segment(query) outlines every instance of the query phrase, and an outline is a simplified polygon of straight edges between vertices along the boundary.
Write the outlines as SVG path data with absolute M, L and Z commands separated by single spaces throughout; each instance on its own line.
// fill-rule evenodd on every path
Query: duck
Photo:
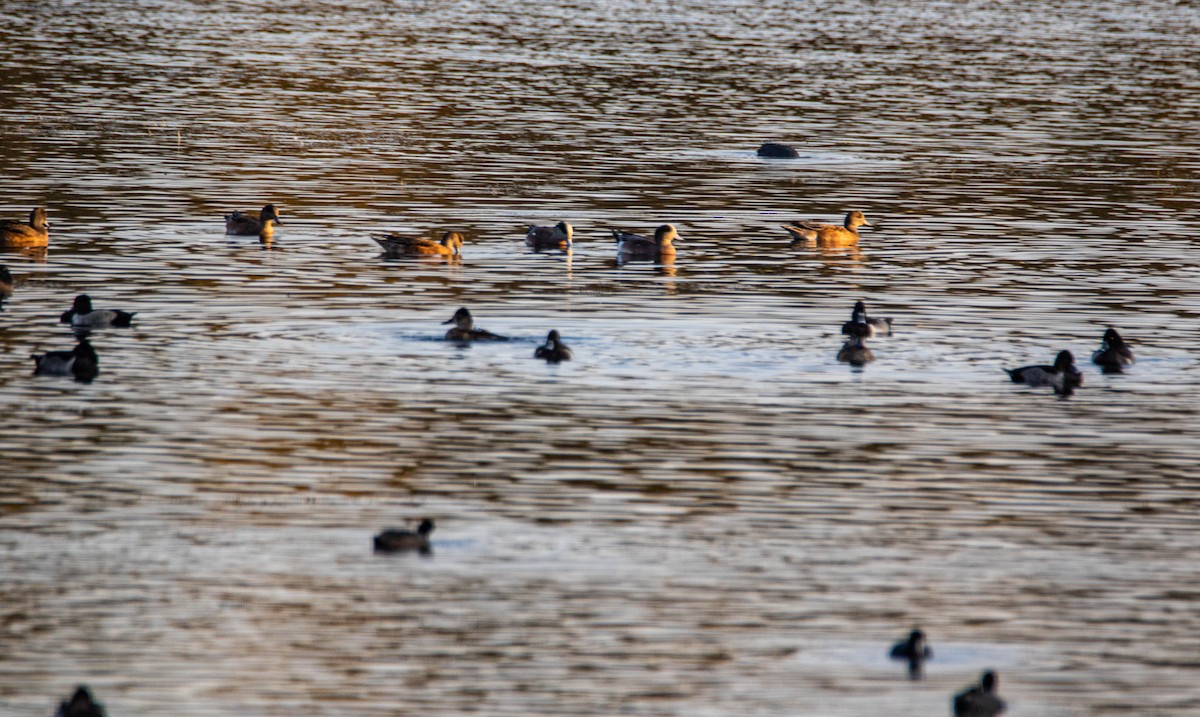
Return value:
M 34 354 L 30 357 L 35 363 L 34 375 L 63 376 L 73 376 L 77 382 L 90 383 L 98 374 L 98 357 L 94 349 L 87 340 L 82 340 L 71 350 L 50 351 L 44 354 Z
M 65 312 L 60 316 L 60 323 L 68 323 L 77 328 L 129 327 L 136 312 L 129 312 L 118 310 L 93 310 L 91 297 L 86 294 L 81 294 L 75 298 L 72 309 Z
M 913 629 L 906 640 L 896 643 L 891 649 L 889 654 L 891 659 L 908 661 L 910 679 L 916 680 L 921 678 L 924 661 L 933 658 L 933 652 L 927 643 L 925 635 L 920 629 Z
M 251 212 L 234 211 L 230 214 L 224 215 L 227 235 L 248 236 L 257 236 L 268 240 L 274 235 L 274 226 L 283 224 L 279 217 L 273 204 L 267 204 L 260 212 L 256 219 Z
M 874 337 L 878 335 L 891 336 L 893 318 L 871 318 L 867 316 L 864 302 L 860 300 L 853 307 L 851 320 L 843 324 L 841 332 L 846 335 L 861 334 L 867 338 Z
M 536 251 L 551 249 L 557 249 L 571 254 L 573 246 L 573 226 L 563 220 L 553 226 L 539 226 L 529 225 L 525 238 L 526 245 Z
M 63 700 L 55 713 L 55 717 L 107 717 L 102 704 L 95 701 L 86 685 L 79 685 L 68 700 Z
M 790 145 L 780 143 L 768 142 L 761 145 L 757 151 L 757 156 L 765 158 L 798 158 L 800 153 Z
M 13 295 L 14 279 L 7 266 L 0 264 L 0 303 Z
M 871 226 L 862 212 L 856 210 L 848 213 L 845 218 L 843 226 L 800 221 L 793 225 L 782 226 L 792 237 L 793 243 L 808 241 L 823 245 L 845 246 L 857 243 L 861 237 L 858 231 L 858 226 Z
M 647 259 L 654 260 L 674 258 L 676 251 L 672 241 L 681 240 L 675 227 L 670 224 L 663 224 L 656 229 L 653 238 L 612 229 L 612 234 L 618 245 L 618 261 L 625 261 L 637 259 Z
M 1092 354 L 1092 362 L 1101 367 L 1104 373 L 1120 373 L 1125 366 L 1132 365 L 1135 361 L 1131 350 L 1119 333 L 1112 327 L 1105 330 L 1100 348 Z
M 1070 395 L 1075 388 L 1083 384 L 1082 375 L 1076 366 L 1073 354 L 1068 350 L 1062 350 L 1057 355 L 1053 365 L 1036 365 L 1023 367 L 1015 369 L 1005 369 L 1014 383 L 1023 383 L 1032 387 L 1053 387 L 1056 394 L 1063 395 Z
M 427 237 L 409 237 L 394 233 L 388 234 L 379 234 L 372 237 L 384 250 L 389 258 L 393 258 L 398 256 L 417 255 L 430 255 L 453 256 L 459 254 L 465 238 L 460 232 L 446 231 L 439 242 Z
M 442 324 L 454 323 L 455 327 L 446 332 L 444 339 L 450 341 L 473 341 L 482 340 L 507 341 L 506 337 L 497 335 L 482 329 L 474 328 L 473 318 L 468 309 L 460 307 L 451 318 Z
M 44 208 L 38 207 L 31 210 L 28 224 L 10 220 L 0 221 L 0 248 L 14 248 L 43 247 L 48 246 L 48 233 L 49 225 Z
M 415 532 L 407 529 L 388 529 L 374 536 L 373 543 L 375 552 L 395 552 L 416 551 L 423 555 L 429 555 L 432 551 L 429 536 L 435 526 L 431 519 L 426 518 L 422 520 Z
M 558 330 L 550 330 L 547 336 L 546 343 L 535 350 L 534 357 L 545 360 L 549 363 L 558 363 L 564 361 L 572 360 L 572 353 L 571 349 L 561 342 L 560 336 Z
M 873 353 L 864 343 L 864 336 L 860 334 L 851 334 L 846 340 L 837 355 L 837 360 L 841 362 L 848 363 L 856 367 L 862 367 L 867 363 L 875 360 Z
M 953 699 L 953 709 L 955 717 L 995 717 L 1006 711 L 1006 703 L 996 694 L 997 684 L 997 677 L 995 672 L 990 669 L 982 673 L 979 683 L 968 688 L 956 694 Z

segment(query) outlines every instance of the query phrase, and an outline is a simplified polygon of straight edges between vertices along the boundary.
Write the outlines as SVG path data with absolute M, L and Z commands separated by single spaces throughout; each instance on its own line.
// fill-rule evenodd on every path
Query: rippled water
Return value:
M 89 683 L 113 715 L 488 715 L 947 715 L 950 695 L 993 666 L 1013 715 L 1197 714 L 1200 372 L 1195 360 L 1200 305 L 1198 16 L 1189 3 L 984 2 L 913 4 L 684 1 L 542 4 L 494 2 L 188 3 L 0 3 L 11 40 L 0 46 L 0 214 L 14 219 L 45 203 L 53 226 L 47 254 L 0 254 L 18 282 L 0 317 L 0 713 L 46 716 L 77 682 Z M 134 328 L 95 334 L 102 375 L 91 385 L 30 375 L 29 353 L 72 345 L 57 317 L 83 291 L 103 306 L 138 311 Z M 381 259 L 370 232 L 453 228 L 469 234 L 461 262 Z M 896 336 L 871 342 L 879 360 L 860 371 L 835 362 L 840 326 L 857 298 L 895 320 Z M 859 208 L 875 223 L 856 250 L 793 249 L 778 224 L 801 218 L 835 221 Z M 1001 367 L 1047 362 L 1063 347 L 1078 356 L 1086 385 L 1070 399 L 1009 384 Z M 617 264 L 608 227 L 646 231 L 672 221 L 684 237 L 674 264 Z M 372 533 L 429 515 L 438 521 L 432 558 L 371 555 Z M 272 202 L 284 219 L 272 245 L 223 235 L 222 213 Z M 915 684 L 884 653 L 915 624 L 927 630 L 937 657 Z M 1125 375 L 1103 376 L 1086 360 L 1110 324 L 1132 341 L 1139 363 Z M 524 250 L 524 225 L 567 219 L 577 228 L 574 256 Z M 462 347 L 437 341 L 459 305 L 512 342 Z M 577 360 L 549 367 L 529 358 L 550 327 L 560 329 Z M 759 160 L 753 149 L 766 140 L 794 143 L 799 160 Z

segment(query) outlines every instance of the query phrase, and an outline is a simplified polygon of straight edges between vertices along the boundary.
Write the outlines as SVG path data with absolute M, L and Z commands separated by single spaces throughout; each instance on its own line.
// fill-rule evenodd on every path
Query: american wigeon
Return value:
M 0 221 L 0 248 L 11 248 L 44 247 L 48 245 L 48 233 L 49 225 L 44 207 L 37 207 L 30 212 L 30 218 L 28 224 L 10 220 Z
M 393 552 L 416 551 L 424 555 L 431 554 L 429 535 L 434 529 L 434 522 L 430 519 L 423 519 L 415 532 L 407 529 L 392 529 L 386 530 L 373 537 L 373 543 L 375 552 Z
M 757 151 L 757 156 L 767 158 L 798 158 L 800 153 L 788 144 L 768 142 L 761 145 Z
M 1082 375 L 1076 366 L 1073 355 L 1069 350 L 1063 350 L 1058 353 L 1053 365 L 1036 365 L 1023 367 L 1016 369 L 1005 369 L 1014 383 L 1023 383 L 1032 387 L 1053 387 L 1056 394 L 1063 395 L 1070 395 L 1076 387 L 1082 386 L 1083 380 Z
M 921 678 L 923 669 L 923 663 L 933 657 L 933 652 L 927 643 L 925 635 L 920 629 L 913 629 L 906 640 L 896 643 L 891 649 L 889 654 L 892 659 L 908 661 L 909 673 L 910 678 L 915 680 Z
M 563 220 L 553 226 L 539 226 L 529 225 L 525 238 L 526 245 L 536 251 L 551 249 L 556 249 L 571 253 L 573 246 L 573 226 Z
M 843 324 L 842 333 L 847 335 L 860 334 L 867 338 L 879 335 L 892 336 L 892 318 L 871 318 L 867 316 L 864 301 L 857 301 L 853 308 L 851 320 Z
M 13 293 L 14 281 L 13 277 L 6 265 L 0 265 L 0 302 L 7 298 L 11 297 Z
M 676 251 L 672 242 L 681 239 L 675 227 L 670 224 L 663 224 L 656 229 L 653 238 L 631 233 L 615 230 L 611 230 L 613 236 L 617 243 L 618 261 L 624 261 L 642 259 L 656 260 L 675 257 Z
M 61 702 L 54 717 L 107 717 L 102 704 L 94 701 L 90 692 L 86 686 L 80 685 L 69 699 Z
M 376 235 L 372 237 L 384 250 L 389 257 L 420 255 L 430 255 L 453 256 L 459 254 L 465 239 L 462 233 L 451 231 L 446 231 L 439 242 L 427 237 L 416 237 L 404 236 L 396 233 Z
M 873 353 L 864 343 L 864 336 L 860 334 L 854 334 L 847 337 L 846 341 L 840 349 L 837 355 L 838 361 L 848 363 L 853 366 L 860 367 L 871 361 L 875 360 Z
M 34 375 L 67 376 L 73 376 L 76 381 L 87 383 L 93 380 L 98 374 L 98 356 L 88 341 L 82 339 L 73 350 L 50 351 L 44 354 L 34 354 L 30 357 L 35 363 Z
M 460 308 L 455 313 L 453 317 L 442 324 L 454 323 L 455 327 L 446 332 L 444 339 L 451 341 L 476 341 L 480 340 L 507 341 L 506 337 L 497 335 L 482 329 L 475 328 L 472 316 L 467 308 Z
M 257 218 L 250 212 L 235 211 L 224 216 L 227 235 L 250 236 L 258 236 L 265 239 L 270 239 L 274 232 L 274 226 L 283 224 L 279 217 L 273 204 L 267 204 L 260 212 Z
M 994 671 L 988 669 L 982 675 L 979 683 L 968 688 L 956 694 L 953 699 L 953 709 L 955 717 L 995 717 L 1005 711 L 1006 705 L 1002 699 L 996 694 L 998 680 Z
M 536 349 L 534 355 L 535 358 L 543 359 L 550 363 L 558 363 L 564 361 L 572 360 L 572 353 L 571 349 L 561 342 L 560 336 L 558 330 L 551 330 L 548 334 L 545 344 Z
M 60 323 L 68 323 L 77 328 L 129 327 L 136 312 L 128 312 L 120 310 L 94 310 L 90 296 L 82 293 L 75 298 L 72 309 L 65 312 L 60 316 Z
M 1120 373 L 1125 366 L 1132 365 L 1135 361 L 1131 350 L 1117 331 L 1110 327 L 1105 331 L 1100 348 L 1092 354 L 1092 362 L 1101 367 L 1104 373 Z
M 861 211 L 852 211 L 847 214 L 843 225 L 826 224 L 800 221 L 793 225 L 782 226 L 792 237 L 793 243 L 803 241 L 815 242 L 821 245 L 832 245 L 843 246 L 858 243 L 860 236 L 857 227 L 862 226 L 871 226 Z

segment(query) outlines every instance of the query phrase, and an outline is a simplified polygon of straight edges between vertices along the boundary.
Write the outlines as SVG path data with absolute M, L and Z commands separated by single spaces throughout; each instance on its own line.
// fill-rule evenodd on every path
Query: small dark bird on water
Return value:
M 433 521 L 429 519 L 423 519 L 415 532 L 407 529 L 391 529 L 383 531 L 374 537 L 373 543 L 375 552 L 396 552 L 415 551 L 423 555 L 428 555 L 432 553 L 429 537 L 435 526 Z
M 910 678 L 916 680 L 921 679 L 923 672 L 923 662 L 933 657 L 933 652 L 927 643 L 924 633 L 918 629 L 913 629 L 906 640 L 895 644 L 890 651 L 890 657 L 897 660 L 903 659 L 908 661 L 909 673 Z
M 1013 383 L 1023 383 L 1032 387 L 1052 387 L 1057 395 L 1071 395 L 1074 389 L 1082 385 L 1083 381 L 1082 375 L 1076 366 L 1073 355 L 1069 350 L 1063 350 L 1058 353 L 1053 365 L 1036 365 L 1023 367 L 1015 369 L 1005 369 Z
M 1134 363 L 1134 358 L 1131 350 L 1121 336 L 1115 329 L 1110 327 L 1104 333 L 1101 346 L 1092 356 L 1093 363 L 1101 367 L 1104 373 L 1121 373 L 1124 367 Z
M 136 312 L 129 312 L 118 310 L 94 310 L 90 296 L 82 293 L 75 298 L 72 309 L 65 312 L 60 316 L 60 323 L 70 323 L 73 327 L 86 329 L 112 327 L 129 327 Z
M 557 330 L 551 330 L 548 334 L 546 343 L 535 350 L 534 358 L 545 359 L 548 363 L 558 363 L 564 361 L 572 360 L 572 353 L 571 349 L 561 342 L 560 336 Z
M 763 144 L 758 148 L 757 153 L 758 157 L 771 158 L 798 158 L 800 153 L 788 144 L 768 142 Z
M 865 339 L 879 335 L 891 336 L 893 318 L 868 318 L 864 302 L 860 300 L 853 307 L 851 320 L 843 324 L 842 335 L 862 335 Z
M 62 701 L 55 713 L 55 717 L 107 717 L 102 704 L 95 702 L 87 686 L 80 685 L 69 699 Z
M 955 717 L 995 717 L 1006 711 L 1006 703 L 996 694 L 997 684 L 997 677 L 994 671 L 988 670 L 983 673 L 979 683 L 955 695 L 953 702 L 953 709 Z
M 448 330 L 443 338 L 448 341 L 507 341 L 507 338 L 475 327 L 473 318 L 469 310 L 465 308 L 459 308 L 451 318 L 442 324 L 455 324 L 454 328 Z

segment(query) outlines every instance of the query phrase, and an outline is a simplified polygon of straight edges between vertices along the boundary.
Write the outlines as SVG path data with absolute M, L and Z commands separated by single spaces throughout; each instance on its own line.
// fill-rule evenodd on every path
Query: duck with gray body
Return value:
M 994 671 L 988 670 L 983 673 L 979 683 L 970 687 L 955 695 L 952 703 L 954 717 L 995 717 L 1006 711 L 1006 703 L 997 695 L 998 679 Z
M 507 341 L 506 337 L 497 335 L 482 329 L 475 328 L 472 315 L 466 308 L 460 308 L 455 313 L 453 317 L 442 324 L 454 323 L 455 327 L 448 330 L 444 337 L 446 341 Z
M 1110 327 L 1104 333 L 1101 346 L 1092 356 L 1093 363 L 1101 367 L 1104 373 L 1121 373 L 1125 367 L 1134 364 L 1134 358 L 1131 350 L 1119 333 L 1115 329 Z
M 891 659 L 900 660 L 907 660 L 910 679 L 919 680 L 923 674 L 923 663 L 933 657 L 933 652 L 927 642 L 923 630 L 913 629 L 906 640 L 897 643 L 891 648 L 890 655 Z
M 429 536 L 434 529 L 434 522 L 430 519 L 423 519 L 415 531 L 404 529 L 392 529 L 386 530 L 373 537 L 373 543 L 375 552 L 400 552 L 415 551 L 423 555 L 428 555 L 432 552 Z
M 843 324 L 842 334 L 849 335 L 861 334 L 865 338 L 870 338 L 879 335 L 892 336 L 892 318 L 868 318 L 864 301 L 858 301 L 853 307 L 851 320 Z
M 573 250 L 573 226 L 563 220 L 553 226 L 539 226 L 529 225 L 525 238 L 526 245 L 535 251 L 550 250 L 556 249 L 569 253 Z
M 34 354 L 30 357 L 35 363 L 34 376 L 72 376 L 77 381 L 84 383 L 90 383 L 98 374 L 98 356 L 93 348 L 87 340 L 81 340 L 74 349 L 70 350 L 51 351 L 44 354 Z
M 224 216 L 227 235 L 248 236 L 257 236 L 270 239 L 274 232 L 274 225 L 283 225 L 273 204 L 267 204 L 259 213 L 257 218 L 250 212 L 235 211 Z
M 92 301 L 89 295 L 83 293 L 75 298 L 72 309 L 65 312 L 60 316 L 60 323 L 70 323 L 74 328 L 87 329 L 115 327 L 129 327 L 136 312 L 129 312 L 118 310 L 95 310 L 92 305 Z
M 562 342 L 558 330 L 551 330 L 548 334 L 546 343 L 535 350 L 534 357 L 545 360 L 549 363 L 558 363 L 564 361 L 572 360 L 572 350 Z
M 1016 369 L 1005 369 L 1013 383 L 1023 383 L 1031 387 L 1052 387 L 1057 395 L 1070 395 L 1074 389 L 1082 385 L 1083 381 L 1082 375 L 1076 366 L 1073 354 L 1067 350 L 1062 350 L 1056 357 L 1053 365 L 1036 365 L 1023 367 Z
M 674 226 L 670 224 L 659 225 L 655 232 L 653 238 L 642 235 L 612 229 L 611 232 L 617 244 L 618 261 L 623 262 L 633 260 L 652 260 L 673 259 L 677 252 L 672 242 L 682 240 Z
M 48 230 L 50 226 L 45 209 L 41 207 L 36 207 L 30 213 L 29 223 L 25 223 L 9 220 L 0 221 L 0 248 L 17 248 L 44 247 L 48 245 Z

